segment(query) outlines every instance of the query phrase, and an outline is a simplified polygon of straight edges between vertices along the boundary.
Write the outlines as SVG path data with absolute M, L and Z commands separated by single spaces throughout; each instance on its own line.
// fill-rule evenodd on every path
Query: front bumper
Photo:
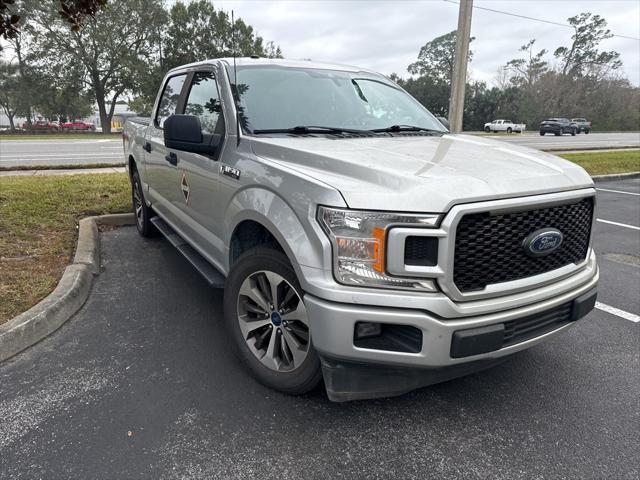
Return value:
M 593 308 L 599 274 L 594 260 L 590 278 L 576 287 L 547 299 L 519 307 L 472 316 L 446 319 L 427 310 L 370 306 L 333 302 L 307 294 L 305 301 L 315 348 L 321 357 L 328 394 L 332 400 L 341 401 L 401 394 L 416 388 L 449 379 L 491 366 L 507 356 L 533 346 L 566 330 Z M 462 350 L 454 351 L 454 339 L 458 338 L 461 331 L 482 333 L 482 327 L 491 327 L 549 311 L 570 303 L 573 312 L 570 321 L 536 336 L 502 347 L 481 336 L 462 346 Z M 415 353 L 357 347 L 354 341 L 354 330 L 357 322 L 373 322 L 395 325 L 407 325 L 419 329 L 422 334 L 422 347 Z M 490 345 L 479 346 L 486 340 Z

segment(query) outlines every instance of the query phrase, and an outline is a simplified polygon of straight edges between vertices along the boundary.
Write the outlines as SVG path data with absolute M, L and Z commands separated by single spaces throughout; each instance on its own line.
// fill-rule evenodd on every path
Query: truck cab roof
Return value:
M 354 66 L 334 63 L 321 62 L 317 62 L 309 60 L 291 60 L 271 58 L 237 57 L 235 61 L 236 66 L 240 67 L 251 66 L 275 66 L 287 68 L 309 68 L 323 70 L 334 70 L 350 72 L 364 72 L 380 75 L 374 71 Z M 226 57 L 222 58 L 210 59 L 181 66 L 170 71 L 170 73 L 199 66 L 221 63 L 228 67 L 233 67 L 235 60 L 231 57 Z

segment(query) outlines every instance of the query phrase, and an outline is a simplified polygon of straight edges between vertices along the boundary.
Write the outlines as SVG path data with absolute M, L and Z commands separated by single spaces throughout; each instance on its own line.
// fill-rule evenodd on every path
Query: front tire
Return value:
M 489 127 L 485 127 L 484 129 L 485 133 L 490 133 L 490 129 Z
M 512 128 L 510 127 L 508 128 L 507 129 L 507 133 L 510 134 L 512 133 Z
M 545 134 L 545 132 L 543 131 L 541 131 L 539 132 L 540 136 L 544 136 Z
M 144 196 L 138 171 L 134 169 L 131 176 L 132 192 L 132 201 L 134 212 L 136 219 L 136 226 L 139 233 L 142 237 L 151 237 L 155 235 L 156 231 L 154 226 L 150 221 L 153 216 L 153 212 L 151 208 L 147 206 Z
M 265 247 L 258 247 L 241 255 L 233 267 L 225 283 L 224 298 L 224 311 L 225 323 L 239 359 L 255 379 L 264 385 L 284 393 L 297 395 L 305 393 L 316 387 L 322 378 L 320 360 L 313 346 L 306 309 L 303 300 L 303 292 L 288 258 L 281 251 Z
M 574 136 L 576 135 L 576 130 L 575 128 L 571 130 L 571 135 Z

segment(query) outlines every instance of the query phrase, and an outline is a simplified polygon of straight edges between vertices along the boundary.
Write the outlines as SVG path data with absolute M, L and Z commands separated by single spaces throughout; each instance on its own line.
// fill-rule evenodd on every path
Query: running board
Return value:
M 225 277 L 201 255 L 194 249 L 170 226 L 158 216 L 154 216 L 150 220 L 153 224 L 166 238 L 195 268 L 205 279 L 212 288 L 224 288 Z

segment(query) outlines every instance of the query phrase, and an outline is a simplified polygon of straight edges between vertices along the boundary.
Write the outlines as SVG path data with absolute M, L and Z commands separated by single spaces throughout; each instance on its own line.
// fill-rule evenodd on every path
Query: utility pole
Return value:
M 451 89 L 451 94 L 449 108 L 449 117 L 450 131 L 454 133 L 458 133 L 462 131 L 463 115 L 468 58 L 470 35 L 472 12 L 473 0 L 460 0 L 459 8 L 459 12 L 453 75 Z

